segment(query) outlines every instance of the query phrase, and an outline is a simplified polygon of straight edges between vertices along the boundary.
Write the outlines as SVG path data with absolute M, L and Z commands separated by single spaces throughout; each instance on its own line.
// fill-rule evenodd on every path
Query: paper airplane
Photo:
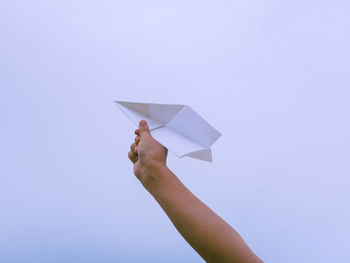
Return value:
M 137 128 L 140 120 L 147 120 L 152 137 L 180 158 L 186 156 L 206 161 L 212 162 L 212 153 L 210 147 L 217 141 L 221 134 L 191 108 L 187 105 L 165 104 L 142 103 L 119 101 L 114 101 L 120 109 L 132 122 Z

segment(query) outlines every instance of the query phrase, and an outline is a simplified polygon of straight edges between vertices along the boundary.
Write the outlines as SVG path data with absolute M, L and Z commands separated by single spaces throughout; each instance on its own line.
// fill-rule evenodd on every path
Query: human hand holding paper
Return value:
M 129 159 L 133 162 L 134 166 L 134 174 L 140 181 L 145 187 L 148 183 L 150 177 L 154 179 L 154 171 L 166 167 L 167 149 L 157 141 L 151 136 L 147 122 L 143 119 L 139 124 L 139 128 L 135 130 L 136 137 L 135 142 L 131 145 L 130 150 L 128 154 Z
M 150 132 L 153 138 L 154 138 L 177 156 L 181 158 L 185 156 L 207 161 L 212 162 L 212 154 L 210 148 L 221 135 L 221 134 L 206 121 L 188 106 L 184 105 L 164 104 L 142 103 L 115 101 L 117 105 L 137 127 L 140 120 L 146 120 L 149 126 Z

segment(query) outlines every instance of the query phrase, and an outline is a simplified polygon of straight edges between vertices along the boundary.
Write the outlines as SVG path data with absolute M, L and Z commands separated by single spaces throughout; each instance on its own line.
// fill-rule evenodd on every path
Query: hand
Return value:
M 134 174 L 141 182 L 144 185 L 148 184 L 151 179 L 152 181 L 152 174 L 158 169 L 162 167 L 166 167 L 167 149 L 157 141 L 151 136 L 147 122 L 143 119 L 139 124 L 139 128 L 135 130 L 136 137 L 135 142 L 131 145 L 130 150 L 128 154 L 129 159 L 133 162 L 134 166 Z

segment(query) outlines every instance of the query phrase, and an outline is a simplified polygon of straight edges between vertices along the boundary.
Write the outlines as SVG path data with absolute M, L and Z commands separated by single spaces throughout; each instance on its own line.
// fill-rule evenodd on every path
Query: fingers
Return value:
M 137 144 L 136 143 L 132 143 L 134 144 L 131 144 L 130 149 L 129 153 L 128 151 L 128 156 L 130 160 L 134 163 L 138 160 L 138 156 L 137 152 L 138 152 L 137 148 Z M 134 139 L 136 140 L 136 139 L 138 136 Z
M 145 120 L 141 120 L 139 124 L 139 126 L 138 133 L 140 133 L 136 135 L 139 135 L 141 138 L 141 139 L 146 136 L 149 136 L 150 134 L 149 126 L 148 125 L 146 121 Z M 136 129 L 135 134 L 136 134 L 136 130 L 137 131 Z
M 128 154 L 129 159 L 134 163 L 136 162 L 138 158 L 136 154 L 135 154 L 131 151 L 129 151 Z
M 131 152 L 137 155 L 138 154 L 137 149 L 137 145 L 138 144 L 134 143 L 132 144 L 131 144 L 130 148 Z
M 134 131 L 135 135 L 137 135 L 134 140 L 135 142 L 130 146 L 130 150 L 128 154 L 129 159 L 134 163 L 138 160 L 138 145 L 141 139 L 146 136 L 150 135 L 149 127 L 146 121 L 145 120 L 141 120 L 139 124 L 139 128 Z

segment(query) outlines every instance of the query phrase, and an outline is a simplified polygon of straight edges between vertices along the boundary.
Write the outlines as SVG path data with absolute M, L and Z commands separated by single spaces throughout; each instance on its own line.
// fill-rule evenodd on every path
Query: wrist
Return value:
M 146 173 L 141 182 L 144 187 L 150 192 L 156 187 L 161 184 L 164 179 L 166 179 L 166 178 L 170 171 L 168 167 L 167 167 L 165 163 L 154 163 L 150 165 L 148 165 Z

